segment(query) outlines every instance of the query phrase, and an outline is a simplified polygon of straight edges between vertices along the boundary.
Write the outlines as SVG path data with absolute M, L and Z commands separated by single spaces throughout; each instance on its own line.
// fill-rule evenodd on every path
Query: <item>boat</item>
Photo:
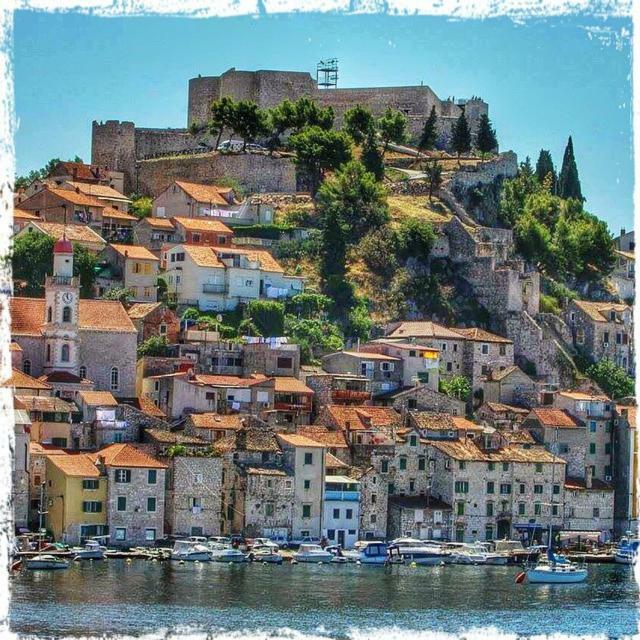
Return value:
M 106 547 L 100 544 L 99 540 L 95 539 L 90 539 L 85 542 L 84 547 L 75 547 L 70 550 L 74 553 L 74 560 L 105 559 Z
M 378 541 L 367 541 L 360 547 L 355 556 L 355 560 L 361 564 L 376 565 L 384 565 L 389 561 L 388 546 L 386 543 Z
M 549 545 L 547 549 L 546 559 L 542 559 L 535 565 L 527 569 L 516 577 L 516 583 L 522 583 L 525 579 L 529 582 L 535 584 L 561 584 L 580 583 L 587 579 L 588 574 L 587 569 L 569 561 L 565 558 L 561 556 L 555 556 L 552 547 L 551 527 L 550 526 L 549 537 Z
M 457 564 L 474 565 L 487 564 L 487 552 L 485 548 L 478 544 L 463 544 L 451 553 L 451 559 L 452 563 Z
M 46 570 L 69 569 L 69 562 L 65 559 L 48 554 L 41 554 L 25 560 L 26 569 L 35 570 Z
M 485 550 L 485 564 L 490 565 L 495 565 L 502 566 L 507 564 L 509 560 L 509 553 L 492 550 L 491 543 L 486 542 L 484 543 L 478 543 L 479 547 Z
M 640 539 L 631 539 L 626 537 L 621 539 L 620 543 L 614 552 L 614 558 L 616 563 L 623 564 L 634 564 L 637 560 L 640 544 Z
M 309 563 L 313 562 L 317 563 L 322 562 L 331 562 L 334 556 L 331 552 L 324 550 L 320 545 L 314 544 L 301 544 L 298 551 L 293 554 L 293 558 L 298 562 L 302 562 Z
M 394 561 L 408 563 L 414 563 L 420 565 L 441 565 L 449 554 L 440 547 L 421 540 L 409 538 L 401 538 L 393 541 L 388 547 L 388 555 L 390 562 Z
M 283 558 L 277 550 L 270 546 L 255 546 L 247 555 L 247 560 L 251 562 L 267 563 L 272 564 L 282 564 Z
M 211 560 L 211 551 L 207 546 L 191 540 L 177 540 L 174 545 L 171 555 L 171 560 L 186 561 L 195 561 L 206 562 Z
M 248 559 L 240 549 L 230 546 L 209 545 L 210 553 L 212 561 L 232 563 L 242 563 L 247 561 Z

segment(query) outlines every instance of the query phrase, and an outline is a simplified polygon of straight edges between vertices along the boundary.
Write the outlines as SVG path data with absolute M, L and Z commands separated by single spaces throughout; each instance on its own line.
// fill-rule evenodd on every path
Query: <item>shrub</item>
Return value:
M 280 336 L 284 335 L 284 304 L 273 300 L 252 300 L 248 306 L 248 314 L 262 336 Z
M 556 315 L 561 315 L 561 310 L 560 306 L 558 302 L 554 297 L 544 294 L 540 294 L 540 311 L 543 313 L 550 313 Z

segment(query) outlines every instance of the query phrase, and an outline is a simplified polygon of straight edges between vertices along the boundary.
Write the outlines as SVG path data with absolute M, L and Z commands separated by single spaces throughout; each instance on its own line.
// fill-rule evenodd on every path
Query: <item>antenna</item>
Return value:
M 333 89 L 337 88 L 338 72 L 338 62 L 337 58 L 329 58 L 331 59 L 322 60 L 317 64 L 316 79 L 318 88 L 328 89 L 333 88 Z

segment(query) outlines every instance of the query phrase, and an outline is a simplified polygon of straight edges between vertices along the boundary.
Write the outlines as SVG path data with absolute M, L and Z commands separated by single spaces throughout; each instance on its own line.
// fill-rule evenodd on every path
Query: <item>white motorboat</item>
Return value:
M 487 556 L 487 552 L 483 547 L 476 544 L 464 544 L 452 553 L 451 557 L 453 564 L 458 564 L 475 565 L 486 564 Z
M 270 546 L 254 546 L 247 555 L 247 560 L 253 562 L 275 564 L 282 564 L 283 558 L 277 550 Z
M 293 554 L 293 558 L 298 562 L 310 563 L 331 562 L 334 557 L 332 553 L 323 549 L 320 545 L 312 544 L 302 544 L 297 552 Z
M 75 553 L 74 560 L 83 560 L 104 559 L 107 549 L 105 546 L 101 545 L 99 541 L 95 539 L 90 539 L 85 542 L 84 547 L 75 547 L 70 550 Z
M 171 553 L 171 559 L 181 561 L 193 561 L 206 562 L 211 560 L 211 551 L 207 546 L 191 540 L 177 540 Z
M 636 539 L 622 538 L 619 545 L 615 550 L 614 557 L 616 563 L 623 564 L 634 564 L 637 560 L 640 544 L 640 539 Z
M 48 554 L 43 554 L 32 557 L 26 560 L 25 564 L 27 569 L 34 570 L 50 570 L 65 569 L 69 568 L 69 562 L 62 558 Z
M 402 538 L 393 541 L 388 547 L 388 557 L 391 562 L 396 561 L 407 563 L 414 563 L 418 565 L 439 565 L 443 563 L 448 555 L 448 553 L 438 546 L 430 544 L 424 541 L 408 538 Z
M 242 563 L 247 561 L 247 558 L 244 553 L 237 548 L 230 546 L 222 546 L 217 548 L 210 548 L 211 559 L 218 562 L 237 563 Z
M 367 541 L 360 545 L 359 549 L 355 555 L 355 560 L 362 564 L 379 565 L 383 565 L 387 563 L 389 559 L 388 552 L 388 546 L 386 543 L 378 541 Z
M 509 553 L 492 550 L 490 543 L 479 543 L 478 546 L 484 550 L 485 560 L 485 564 L 490 565 L 498 565 L 502 566 L 507 564 L 509 559 Z

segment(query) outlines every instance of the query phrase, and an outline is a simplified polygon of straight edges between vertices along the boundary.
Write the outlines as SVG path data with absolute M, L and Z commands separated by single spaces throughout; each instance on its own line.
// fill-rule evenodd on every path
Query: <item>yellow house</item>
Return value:
M 46 525 L 53 533 L 55 540 L 71 544 L 80 544 L 88 537 L 107 534 L 107 478 L 102 474 L 89 455 L 82 453 L 69 453 L 62 455 L 54 455 L 46 456 L 46 485 L 45 489 Z

